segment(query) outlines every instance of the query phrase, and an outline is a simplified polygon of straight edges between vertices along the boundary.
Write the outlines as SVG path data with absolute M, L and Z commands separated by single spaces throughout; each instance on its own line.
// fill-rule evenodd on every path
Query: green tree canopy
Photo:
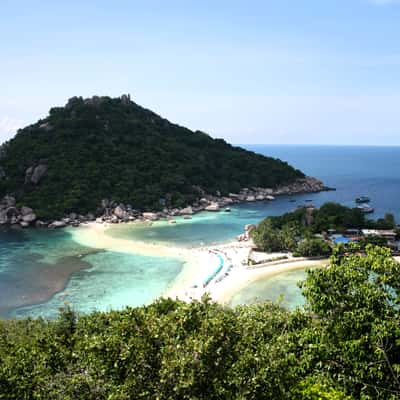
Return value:
M 160 300 L 148 306 L 79 316 L 69 309 L 65 310 L 56 321 L 34 320 L 0 320 L 0 399 L 15 400 L 27 399 L 68 400 L 205 399 L 261 400 L 278 399 L 323 399 L 328 400 L 375 399 L 394 400 L 400 397 L 400 264 L 394 261 L 387 249 L 369 246 L 366 255 L 334 253 L 329 267 L 310 270 L 302 287 L 306 302 L 305 308 L 289 311 L 271 303 L 231 308 L 212 303 L 207 297 L 189 304 L 168 299 Z
M 72 98 L 65 107 L 51 108 L 49 116 L 19 131 L 15 137 L 3 145 L 0 165 L 8 178 L 0 179 L 0 195 L 11 194 L 16 196 L 20 204 L 33 207 L 39 216 L 53 218 L 69 212 L 94 212 L 103 198 L 134 205 L 137 209 L 160 208 L 160 198 L 170 198 L 170 205 L 181 206 L 192 202 L 201 196 L 199 188 L 210 194 L 235 192 L 244 187 L 275 187 L 280 184 L 290 183 L 305 175 L 282 161 L 264 156 L 232 146 L 221 139 L 214 139 L 202 132 L 195 132 L 170 122 L 154 113 L 124 98 L 95 97 L 91 99 Z M 47 164 L 48 171 L 36 185 L 26 174 L 28 168 Z

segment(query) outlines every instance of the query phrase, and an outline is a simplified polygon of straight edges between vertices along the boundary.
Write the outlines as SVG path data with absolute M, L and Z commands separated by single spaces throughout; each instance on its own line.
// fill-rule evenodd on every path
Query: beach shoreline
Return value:
M 70 230 L 74 240 L 85 246 L 111 251 L 151 256 L 180 258 L 184 264 L 182 270 L 160 297 L 177 299 L 189 302 L 195 300 L 200 300 L 203 295 L 208 294 L 212 300 L 222 304 L 227 304 L 234 295 L 252 282 L 290 271 L 309 267 L 322 266 L 328 264 L 328 259 L 317 260 L 297 259 L 287 255 L 285 260 L 273 261 L 282 254 L 274 253 L 268 254 L 271 261 L 255 266 L 248 267 L 247 263 L 250 252 L 253 247 L 252 241 L 244 242 L 231 241 L 221 244 L 192 248 L 186 248 L 157 243 L 150 243 L 119 238 L 115 238 L 106 234 L 110 225 L 91 222 L 77 229 Z M 212 275 L 218 267 L 221 269 L 209 283 L 203 284 L 207 277 Z M 221 258 L 222 266 L 218 266 Z

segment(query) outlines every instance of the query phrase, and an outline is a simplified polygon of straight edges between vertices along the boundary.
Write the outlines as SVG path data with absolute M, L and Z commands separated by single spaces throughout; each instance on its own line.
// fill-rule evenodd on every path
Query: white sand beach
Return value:
M 248 267 L 248 259 L 252 246 L 252 242 L 239 242 L 235 241 L 224 244 L 188 249 L 164 244 L 143 242 L 113 237 L 106 233 L 110 225 L 93 222 L 76 229 L 71 228 L 70 232 L 76 242 L 88 247 L 124 253 L 138 254 L 146 256 L 169 257 L 182 259 L 184 265 L 182 270 L 162 296 L 186 301 L 199 300 L 204 294 L 208 294 L 213 300 L 222 304 L 227 304 L 236 293 L 255 281 L 290 271 L 312 267 L 322 267 L 328 265 L 329 259 L 315 259 L 293 258 L 290 254 L 276 253 L 265 254 L 267 253 L 256 254 L 254 258 L 266 262 Z M 400 262 L 400 257 L 394 258 Z
M 288 271 L 310 267 L 327 265 L 328 260 L 309 260 L 292 258 L 290 255 L 286 255 L 287 259 L 282 259 L 282 253 L 267 254 L 268 262 L 251 267 L 246 266 L 252 246 L 251 242 L 231 242 L 225 244 L 192 249 L 183 248 L 160 244 L 143 242 L 113 237 L 107 234 L 108 225 L 93 222 L 79 228 L 70 230 L 74 240 L 83 245 L 88 247 L 118 252 L 152 256 L 181 258 L 184 263 L 183 269 L 163 295 L 163 297 L 177 298 L 186 301 L 198 300 L 207 292 L 213 300 L 223 304 L 228 303 L 232 296 L 252 282 Z M 207 279 L 211 280 L 208 284 L 204 285 Z M 218 273 L 214 273 L 219 269 Z
M 118 252 L 164 257 L 185 257 L 190 255 L 190 251 L 187 249 L 170 246 L 130 240 L 129 239 L 115 238 L 106 234 L 109 224 L 101 224 L 94 222 L 92 222 L 85 225 L 81 225 L 78 229 L 70 228 L 70 232 L 76 242 L 88 247 Z

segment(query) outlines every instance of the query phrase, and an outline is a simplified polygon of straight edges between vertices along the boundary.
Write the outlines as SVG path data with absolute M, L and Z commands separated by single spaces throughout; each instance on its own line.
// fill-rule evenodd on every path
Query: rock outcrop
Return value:
M 180 211 L 180 215 L 184 216 L 186 216 L 184 215 L 189 216 L 194 214 L 193 209 L 191 206 L 187 206 L 189 207 L 184 208 L 181 210 Z
M 215 203 L 212 203 L 205 207 L 204 211 L 216 212 L 220 211 L 220 207 L 219 203 L 213 202 Z
M 119 205 L 114 209 L 113 214 L 118 218 L 123 219 L 126 215 L 125 207 L 123 205 Z
M 157 213 L 149 212 L 144 212 L 142 215 L 145 220 L 156 221 L 159 219 L 159 215 Z
M 50 228 L 62 228 L 67 226 L 67 223 L 63 221 L 53 221 L 52 223 L 47 226 Z
M 47 165 L 41 164 L 40 164 L 34 168 L 33 173 L 31 177 L 31 182 L 36 185 L 37 185 L 47 172 L 48 168 Z
M 47 172 L 48 168 L 46 164 L 40 164 L 36 166 L 31 166 L 26 170 L 25 175 L 25 184 L 32 183 L 36 185 L 37 185 Z
M 192 204 L 182 208 L 172 208 L 164 207 L 163 211 L 153 212 L 142 212 L 135 210 L 131 204 L 123 204 L 103 198 L 96 213 L 89 213 L 85 215 L 80 215 L 74 212 L 70 213 L 60 220 L 46 221 L 37 220 L 37 215 L 31 207 L 23 206 L 19 210 L 16 206 L 16 199 L 12 196 L 5 196 L 0 202 L 0 225 L 9 224 L 19 224 L 23 227 L 34 226 L 38 227 L 61 228 L 67 226 L 78 226 L 89 221 L 116 223 L 139 220 L 146 221 L 156 221 L 160 219 L 165 219 L 175 221 L 172 217 L 179 216 L 190 219 L 193 214 L 202 211 L 218 212 L 226 207 L 243 202 L 273 201 L 275 196 L 302 193 L 317 192 L 328 189 L 318 179 L 307 177 L 288 185 L 275 188 L 244 188 L 238 193 L 230 193 L 226 196 L 216 195 L 207 195 L 205 191 L 201 192 L 201 198 Z M 26 177 L 30 183 L 39 182 L 47 171 L 46 165 L 42 163 L 34 167 L 30 167 L 26 172 Z M 252 226 L 248 226 L 240 240 L 248 240 Z
M 16 201 L 14 197 L 10 196 L 5 196 L 0 202 L 0 225 L 12 225 L 19 224 L 23 227 L 27 227 L 37 219 L 36 215 L 32 209 L 24 206 L 19 209 L 16 206 Z
M 251 238 L 251 233 L 256 227 L 256 225 L 252 224 L 249 224 L 245 225 L 245 232 L 237 237 L 237 240 L 240 241 L 249 241 Z

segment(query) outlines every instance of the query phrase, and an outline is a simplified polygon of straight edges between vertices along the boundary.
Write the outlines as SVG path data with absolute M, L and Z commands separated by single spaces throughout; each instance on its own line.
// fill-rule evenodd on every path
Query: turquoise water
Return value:
M 89 263 L 91 267 L 77 272 L 72 275 L 63 291 L 57 293 L 44 303 L 20 308 L 11 312 L 11 316 L 20 317 L 30 316 L 35 317 L 43 316 L 52 318 L 57 316 L 58 309 L 68 304 L 75 310 L 82 313 L 90 312 L 95 310 L 104 311 L 115 309 L 120 309 L 128 305 L 136 306 L 150 303 L 166 290 L 181 270 L 182 264 L 179 260 L 171 259 L 164 259 L 157 257 L 148 257 L 110 252 L 99 252 L 85 257 L 85 261 Z
M 151 243 L 160 243 L 164 244 L 169 243 L 179 246 L 186 247 L 197 247 L 225 242 L 231 240 L 244 231 L 244 225 L 250 223 L 256 223 L 265 217 L 269 213 L 266 209 L 267 203 L 257 203 L 252 204 L 232 207 L 230 213 L 224 212 L 204 212 L 194 215 L 190 221 L 182 218 L 176 218 L 176 224 L 170 224 L 164 221 L 153 222 L 151 226 L 140 224 L 125 225 L 123 224 L 115 225 L 106 231 L 108 235 L 115 237 L 143 241 Z M 270 212 L 276 205 L 271 203 Z
M 232 306 L 251 304 L 256 304 L 261 302 L 270 301 L 281 304 L 281 305 L 290 309 L 303 306 L 305 301 L 298 286 L 298 282 L 305 280 L 306 276 L 306 270 L 295 270 L 257 281 L 250 284 L 241 290 L 232 297 L 230 304 Z
M 0 316 L 5 317 L 42 316 L 51 318 L 57 315 L 58 309 L 63 306 L 66 302 L 79 312 L 88 312 L 95 309 L 102 310 L 122 308 L 127 305 L 136 306 L 149 303 L 161 295 L 181 271 L 183 264 L 181 260 L 171 258 L 149 257 L 132 254 L 123 254 L 91 249 L 80 245 L 74 241 L 67 230 L 41 230 L 1 229 L 0 234 Z
M 134 306 L 147 303 L 160 296 L 184 267 L 181 260 L 114 253 L 87 248 L 73 241 L 67 230 L 29 230 L 0 228 L 0 316 L 54 316 L 66 300 L 78 311 L 86 312 L 95 309 L 119 308 L 128 305 Z M 336 187 L 338 191 L 293 196 L 295 203 L 289 202 L 289 197 L 282 197 L 272 202 L 259 202 L 232 207 L 232 213 L 200 213 L 191 220 L 177 219 L 177 225 L 157 222 L 150 227 L 121 225 L 114 226 L 108 233 L 113 236 L 190 247 L 194 247 L 227 241 L 242 233 L 244 224 L 256 223 L 268 215 L 278 215 L 291 210 L 309 199 L 317 206 L 329 200 L 352 206 L 355 198 L 361 195 L 369 196 L 376 211 L 371 217 L 375 218 L 391 211 L 400 222 L 400 147 L 268 146 L 246 146 L 256 151 L 282 159 L 303 170 L 306 174 L 321 178 L 327 185 Z M 295 276 L 289 280 L 284 274 L 253 284 L 232 301 L 252 303 L 252 298 L 246 299 L 245 293 L 252 297 L 276 299 L 283 293 L 289 306 L 301 304 Z
M 83 255 L 92 253 L 92 249 L 85 248 L 72 241 L 70 235 L 64 230 L 53 231 L 43 230 L 24 230 L 17 228 L 13 229 L 0 229 L 0 316 L 7 316 L 10 311 L 21 305 L 44 301 L 55 292 L 62 289 L 71 274 L 84 268 L 89 268 L 90 264 L 85 261 Z

